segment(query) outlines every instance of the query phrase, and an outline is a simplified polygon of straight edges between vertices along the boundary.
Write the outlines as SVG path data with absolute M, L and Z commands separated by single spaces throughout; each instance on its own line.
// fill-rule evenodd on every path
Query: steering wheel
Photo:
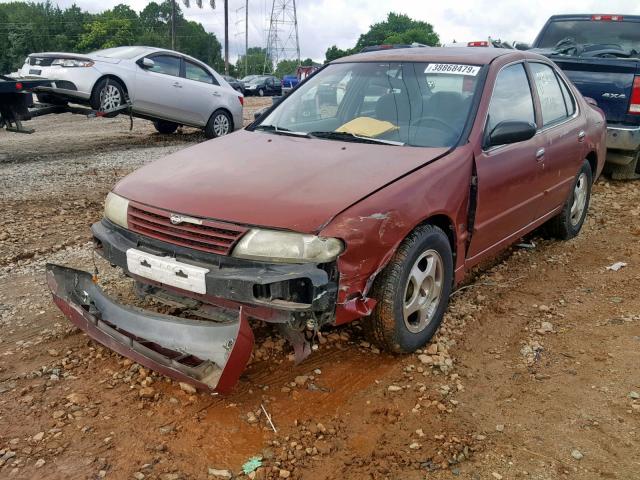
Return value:
M 458 130 L 454 127 L 440 118 L 431 116 L 425 116 L 420 118 L 413 123 L 413 126 L 427 126 L 425 124 L 429 123 L 436 124 L 441 127 L 446 127 L 443 129 L 449 130 L 452 134 L 457 135 L 459 134 Z

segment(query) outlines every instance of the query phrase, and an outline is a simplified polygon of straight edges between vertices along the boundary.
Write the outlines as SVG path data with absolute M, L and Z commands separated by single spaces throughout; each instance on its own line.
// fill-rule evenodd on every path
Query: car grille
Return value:
M 53 61 L 56 59 L 52 57 L 29 57 L 29 64 L 33 66 L 35 65 L 40 66 L 51 66 Z
M 247 228 L 233 224 L 202 219 L 202 225 L 193 224 L 184 222 L 176 225 L 171 223 L 171 212 L 131 202 L 128 209 L 128 227 L 132 231 L 148 237 L 169 243 L 216 254 L 228 255 L 238 239 L 246 232 Z

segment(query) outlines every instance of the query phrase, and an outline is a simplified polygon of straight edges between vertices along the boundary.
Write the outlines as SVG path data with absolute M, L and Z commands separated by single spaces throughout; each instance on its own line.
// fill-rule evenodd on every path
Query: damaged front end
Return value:
M 227 394 L 238 381 L 250 358 L 254 342 L 254 337 L 244 309 L 240 306 L 234 319 L 225 314 L 218 322 L 181 318 L 121 305 L 109 298 L 94 282 L 89 273 L 65 267 L 49 264 L 46 268 L 47 281 L 57 305 L 73 324 L 107 347 L 155 371 L 193 385 L 197 388 Z

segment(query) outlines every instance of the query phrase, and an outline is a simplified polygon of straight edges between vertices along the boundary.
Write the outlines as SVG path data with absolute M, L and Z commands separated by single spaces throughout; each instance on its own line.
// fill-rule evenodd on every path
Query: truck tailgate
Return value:
M 609 123 L 627 123 L 634 124 L 638 123 L 638 115 L 628 114 L 634 76 L 640 74 L 640 61 L 635 59 L 587 58 L 569 57 L 554 55 L 550 57 L 565 73 L 584 96 L 593 98 L 604 111 Z

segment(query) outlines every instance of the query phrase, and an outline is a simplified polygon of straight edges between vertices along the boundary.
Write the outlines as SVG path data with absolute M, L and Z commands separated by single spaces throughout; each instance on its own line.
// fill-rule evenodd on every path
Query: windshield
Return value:
M 131 47 L 118 47 L 95 51 L 89 54 L 91 55 L 117 59 L 131 59 L 135 57 L 143 54 L 150 50 L 149 48 L 137 46 Z
M 466 65 L 410 62 L 406 63 L 342 63 L 330 65 L 306 81 L 280 103 L 256 128 L 274 133 L 289 132 L 293 134 L 339 140 L 366 140 L 370 143 L 389 143 L 415 146 L 450 147 L 457 143 L 464 129 L 477 88 L 480 66 Z
M 246 82 L 248 82 L 257 77 L 256 75 L 249 75 L 242 78 L 241 81 Z
M 258 84 L 263 82 L 267 77 L 263 76 L 259 76 L 249 79 L 248 83 L 253 84 Z
M 627 21 L 594 21 L 587 19 L 583 20 L 567 20 L 553 21 L 548 25 L 538 43 L 537 48 L 554 48 L 561 41 L 570 39 L 579 45 L 594 45 L 616 47 L 627 52 L 637 54 L 640 50 L 640 23 Z

